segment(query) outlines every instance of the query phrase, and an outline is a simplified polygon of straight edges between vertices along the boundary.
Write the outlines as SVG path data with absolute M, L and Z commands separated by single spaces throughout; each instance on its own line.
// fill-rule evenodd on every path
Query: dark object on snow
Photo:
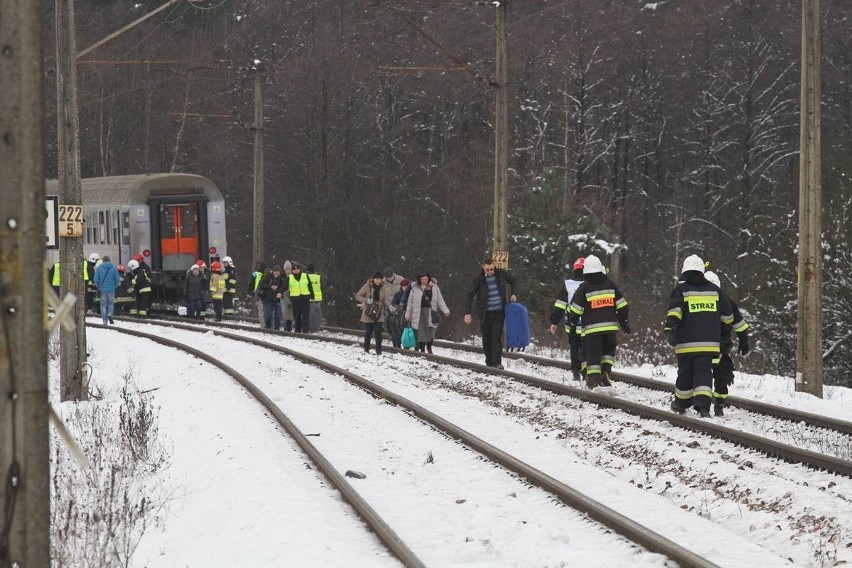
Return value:
M 360 472 L 359 472 L 352 470 L 348 470 L 345 472 L 345 476 L 347 477 L 359 479 L 365 479 L 366 475 Z

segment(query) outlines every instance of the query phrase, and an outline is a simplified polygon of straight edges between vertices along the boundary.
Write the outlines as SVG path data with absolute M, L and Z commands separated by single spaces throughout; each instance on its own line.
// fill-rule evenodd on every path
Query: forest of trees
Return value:
M 251 269 L 254 67 L 263 62 L 265 93 L 266 262 L 279 263 L 288 258 L 314 263 L 327 282 L 325 316 L 335 323 L 355 324 L 353 292 L 376 270 L 389 265 L 405 276 L 426 269 L 438 278 L 457 317 L 464 292 L 491 244 L 494 165 L 493 98 L 495 11 L 490 0 L 197 0 L 181 2 L 81 58 L 78 64 L 83 176 L 179 171 L 205 175 L 219 185 L 229 201 L 228 249 L 245 279 Z M 510 151 L 509 164 L 510 266 L 523 288 L 522 300 L 531 308 L 534 333 L 541 336 L 567 261 L 593 252 L 602 256 L 630 301 L 633 333 L 623 342 L 652 361 L 671 361 L 660 335 L 667 298 L 684 257 L 693 252 L 708 260 L 751 323 L 756 346 L 743 368 L 792 376 L 795 354 L 801 3 L 770 0 L 510 0 L 509 9 Z M 822 0 L 822 114 L 825 278 L 824 299 L 825 383 L 852 385 L 852 251 L 852 191 L 852 4 L 847 0 Z M 163 4 L 165 0 L 76 0 L 78 47 L 83 48 Z M 53 2 L 46 1 L 48 173 L 56 175 Z M 454 71 L 456 64 L 429 41 L 426 33 L 477 72 Z M 443 332 L 458 337 L 475 330 L 450 317 Z

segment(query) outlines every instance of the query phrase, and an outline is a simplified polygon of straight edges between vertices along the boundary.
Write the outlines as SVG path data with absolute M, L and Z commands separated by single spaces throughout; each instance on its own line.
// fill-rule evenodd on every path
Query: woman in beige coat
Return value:
M 371 338 L 375 333 L 375 349 L 377 356 L 382 354 L 382 330 L 384 319 L 384 307 L 386 303 L 388 288 L 383 282 L 382 272 L 376 272 L 371 279 L 366 282 L 357 293 L 355 297 L 362 311 L 360 320 L 365 326 L 364 351 L 368 354 Z
M 405 313 L 405 320 L 409 322 L 415 331 L 418 344 L 416 350 L 432 353 L 432 344 L 438 324 L 440 320 L 440 315 L 449 316 L 450 312 L 445 302 L 436 280 L 432 279 L 428 272 L 420 272 L 411 287 Z

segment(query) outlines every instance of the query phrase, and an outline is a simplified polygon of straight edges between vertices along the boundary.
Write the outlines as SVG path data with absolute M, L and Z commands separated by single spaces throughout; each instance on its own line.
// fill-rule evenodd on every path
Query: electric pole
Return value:
M 43 99 L 42 4 L 31 0 L 3 0 L 0 5 L 0 132 L 0 299 L 0 484 L 0 566 L 50 566 L 50 481 L 49 458 L 47 346 L 45 323 L 45 272 L 42 258 L 45 250 L 45 209 Z
M 508 238 L 507 190 L 508 182 L 508 83 L 507 24 L 508 0 L 495 2 L 496 10 L 496 72 L 495 89 L 496 93 L 495 112 L 495 171 L 493 217 L 493 232 L 492 255 L 498 268 L 509 268 Z
M 822 322 L 821 311 L 822 263 L 821 240 L 821 154 L 820 15 L 819 0 L 802 0 L 802 56 L 800 108 L 800 175 L 797 342 L 797 362 L 795 388 L 796 392 L 805 392 L 823 398 L 822 362 Z
M 55 0 L 57 67 L 56 77 L 57 88 L 58 181 L 61 206 L 82 205 L 79 141 L 79 125 L 76 64 L 76 46 L 74 16 L 74 0 Z M 84 365 L 87 355 L 87 345 L 85 327 L 85 299 L 86 285 L 82 275 L 83 251 L 82 238 L 66 237 L 60 240 L 60 262 L 61 270 L 60 295 L 64 298 L 69 291 L 78 298 L 73 310 L 75 327 L 70 330 L 63 326 L 60 331 L 60 400 L 86 400 L 89 391 L 84 379 Z
M 253 268 L 257 267 L 260 262 L 265 260 L 264 217 L 264 162 L 263 131 L 264 114 L 263 109 L 263 64 L 255 60 L 254 71 L 254 90 L 255 120 L 253 128 L 254 132 L 254 205 L 253 209 L 254 221 L 254 229 L 252 254 Z

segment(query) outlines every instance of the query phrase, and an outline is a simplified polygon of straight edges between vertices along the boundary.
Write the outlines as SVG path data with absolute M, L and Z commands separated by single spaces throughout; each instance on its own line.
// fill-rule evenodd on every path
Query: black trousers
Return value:
M 369 348 L 372 337 L 375 333 L 375 348 L 376 354 L 382 354 L 382 336 L 383 322 L 370 322 L 365 324 L 364 352 L 369 352 Z
M 291 297 L 292 306 L 294 317 L 294 327 L 293 331 L 299 333 L 309 333 L 310 296 L 299 296 L 297 297 Z
M 481 322 L 481 332 L 484 352 L 487 366 L 495 367 L 501 364 L 502 358 L 503 339 L 502 339 L 505 317 L 503 309 L 496 311 L 487 311 Z

